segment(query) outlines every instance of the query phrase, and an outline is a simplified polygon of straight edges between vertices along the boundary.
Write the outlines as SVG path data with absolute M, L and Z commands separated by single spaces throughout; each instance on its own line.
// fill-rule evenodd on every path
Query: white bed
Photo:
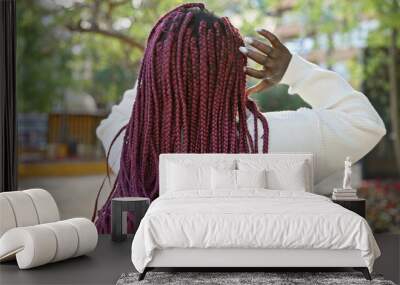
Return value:
M 143 278 L 147 270 L 156 267 L 279 267 L 352 267 L 361 269 L 367 279 L 380 252 L 367 223 L 362 217 L 332 202 L 327 198 L 313 193 L 313 159 L 311 154 L 161 154 L 159 164 L 160 186 L 160 197 L 153 202 L 138 228 L 132 244 L 132 262 Z M 246 160 L 276 165 L 282 162 L 293 164 L 303 163 L 305 168 L 304 191 L 249 188 L 222 191 L 213 189 L 183 189 L 175 192 L 169 180 L 179 178 L 171 176 L 171 162 L 189 167 L 193 165 L 198 166 L 232 165 L 236 170 L 239 161 L 245 166 L 242 162 Z M 188 177 L 182 169 L 182 180 Z

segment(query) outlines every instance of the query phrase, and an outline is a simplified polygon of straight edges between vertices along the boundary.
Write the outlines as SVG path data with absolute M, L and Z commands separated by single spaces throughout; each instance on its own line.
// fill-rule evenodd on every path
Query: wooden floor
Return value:
M 131 272 L 135 271 L 130 259 L 131 245 L 131 238 L 123 242 L 117 243 L 111 241 L 110 236 L 106 235 L 101 235 L 96 250 L 88 255 L 28 270 L 19 270 L 15 262 L 4 263 L 0 264 L 0 284 L 5 285 L 28 284 L 106 284 L 115 284 L 122 273 Z M 376 261 L 374 273 L 378 273 L 383 274 L 385 278 L 398 283 L 400 267 L 399 258 L 400 253 L 399 246 L 399 235 L 383 234 L 375 236 L 382 252 L 383 256 Z M 311 269 L 305 271 L 313 271 Z

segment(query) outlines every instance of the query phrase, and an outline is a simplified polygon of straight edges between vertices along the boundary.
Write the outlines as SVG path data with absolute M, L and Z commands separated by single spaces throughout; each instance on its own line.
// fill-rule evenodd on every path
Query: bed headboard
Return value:
M 308 167 L 308 177 L 307 177 L 309 188 L 306 192 L 313 192 L 314 178 L 314 169 L 313 154 L 309 153 L 282 153 L 260 154 L 249 154 L 245 153 L 235 154 L 209 153 L 211 154 L 179 153 L 170 153 L 166 154 L 160 154 L 159 161 L 159 191 L 160 195 L 164 194 L 166 190 L 168 163 L 170 162 L 177 161 L 181 162 L 185 160 L 196 163 L 205 164 L 209 163 L 212 164 L 219 161 L 230 161 L 235 162 L 236 159 L 243 158 L 252 158 L 256 159 L 260 158 L 274 161 L 279 160 L 283 160 L 304 161 Z

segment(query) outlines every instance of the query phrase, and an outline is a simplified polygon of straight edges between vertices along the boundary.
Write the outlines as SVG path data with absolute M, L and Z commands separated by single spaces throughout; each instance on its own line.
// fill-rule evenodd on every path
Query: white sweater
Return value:
M 350 156 L 355 163 L 372 149 L 387 132 L 383 122 L 367 98 L 361 93 L 355 90 L 337 73 L 323 69 L 294 54 L 280 83 L 289 85 L 289 93 L 298 95 L 313 108 L 301 108 L 295 111 L 284 111 L 263 113 L 267 118 L 270 130 L 269 137 L 269 152 L 306 152 L 313 153 L 315 158 L 315 184 L 342 168 L 346 156 Z M 122 101 L 112 108 L 111 114 L 103 120 L 97 129 L 97 134 L 107 152 L 113 138 L 120 129 L 128 123 L 136 94 L 136 87 L 125 92 Z M 110 163 L 114 172 L 118 173 L 120 156 L 124 134 L 121 134 L 113 146 L 110 155 Z M 259 120 L 259 152 L 262 152 L 262 125 Z M 248 116 L 248 124 L 250 133 L 254 136 L 253 129 L 253 116 Z

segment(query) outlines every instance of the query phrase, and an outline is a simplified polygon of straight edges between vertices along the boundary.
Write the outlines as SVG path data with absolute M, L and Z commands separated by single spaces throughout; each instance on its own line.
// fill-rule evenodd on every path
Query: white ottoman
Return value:
M 95 249 L 98 239 L 98 234 L 95 225 L 89 220 L 85 218 L 75 218 L 63 221 L 59 221 L 59 214 L 57 206 L 51 195 L 46 191 L 42 189 L 33 189 L 24 191 L 6 192 L 0 193 L 0 262 L 16 258 L 18 265 L 20 269 L 27 269 L 45 264 L 83 255 Z

